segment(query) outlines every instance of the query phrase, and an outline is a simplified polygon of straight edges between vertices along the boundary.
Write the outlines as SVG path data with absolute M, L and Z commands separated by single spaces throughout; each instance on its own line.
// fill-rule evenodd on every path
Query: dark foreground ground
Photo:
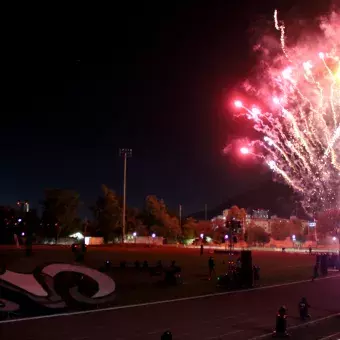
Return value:
M 271 337 L 265 336 L 273 330 L 276 311 L 280 305 L 285 304 L 288 309 L 292 339 L 337 339 L 336 333 L 340 331 L 340 320 L 336 317 L 311 324 L 301 322 L 298 317 L 297 304 L 302 296 L 306 296 L 312 306 L 311 313 L 314 321 L 340 312 L 340 276 L 313 282 L 294 284 L 245 292 L 241 292 L 198 299 L 133 307 L 69 316 L 60 316 L 35 320 L 29 320 L 5 323 L 0 323 L 0 333 L 1 339 L 12 340 L 16 339 L 25 340 L 58 340 L 62 339 L 75 340 L 116 339 L 125 340 L 160 339 L 161 334 L 164 330 L 171 329 L 175 339 L 199 339 L 203 340 L 224 339 L 240 340 L 249 339 L 265 339 Z

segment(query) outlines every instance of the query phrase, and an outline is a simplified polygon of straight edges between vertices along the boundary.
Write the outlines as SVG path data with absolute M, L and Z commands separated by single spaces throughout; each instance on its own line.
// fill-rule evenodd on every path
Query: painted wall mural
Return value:
M 5 318 L 10 315 L 17 316 L 28 316 L 55 313 L 59 311 L 72 310 L 81 310 L 109 303 L 113 301 L 115 297 L 115 282 L 111 277 L 94 269 L 82 266 L 62 263 L 50 263 L 36 268 L 32 273 L 27 274 L 13 272 L 5 269 L 0 269 L 0 317 Z

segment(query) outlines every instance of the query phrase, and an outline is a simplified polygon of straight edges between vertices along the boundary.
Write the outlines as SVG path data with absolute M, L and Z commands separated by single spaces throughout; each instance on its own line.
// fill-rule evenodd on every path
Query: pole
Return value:
M 84 242 L 85 242 L 87 234 L 87 230 L 88 222 L 87 217 L 85 217 L 84 224 L 84 235 L 85 239 L 84 237 Z
M 207 220 L 207 204 L 205 204 L 205 220 Z
M 123 194 L 123 203 L 122 222 L 122 232 L 123 244 L 125 240 L 125 236 L 126 218 L 126 190 L 127 164 L 127 155 L 125 151 L 124 156 L 124 175 Z
M 316 227 L 317 229 L 317 222 L 314 227 L 314 236 L 316 243 L 317 241 L 317 232 Z
M 127 149 L 123 148 L 125 149 L 120 149 L 120 157 L 121 155 L 124 159 L 124 174 L 123 193 L 123 197 L 122 226 L 122 240 L 123 244 L 125 242 L 126 234 L 126 200 L 127 172 L 127 159 L 128 157 L 132 157 L 132 149 Z
M 179 208 L 179 222 L 181 228 L 182 226 L 182 206 L 180 203 Z

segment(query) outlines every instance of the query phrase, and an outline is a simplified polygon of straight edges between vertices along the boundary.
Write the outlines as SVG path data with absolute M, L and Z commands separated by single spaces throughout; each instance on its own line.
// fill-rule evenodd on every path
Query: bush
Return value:
M 253 226 L 255 227 L 248 228 L 245 237 L 246 242 L 250 245 L 254 245 L 260 244 L 258 245 L 263 245 L 270 242 L 270 238 L 268 234 L 266 233 L 264 229 L 258 226 Z

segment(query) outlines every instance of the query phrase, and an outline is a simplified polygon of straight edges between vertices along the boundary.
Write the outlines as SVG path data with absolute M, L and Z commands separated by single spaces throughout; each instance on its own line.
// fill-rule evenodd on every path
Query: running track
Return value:
M 285 304 L 288 308 L 289 320 L 289 326 L 293 326 L 292 333 L 292 339 L 318 339 L 340 332 L 340 321 L 333 318 L 320 323 L 311 325 L 307 328 L 298 326 L 302 324 L 298 318 L 297 305 L 299 300 L 302 296 L 306 296 L 312 306 L 311 312 L 313 320 L 335 314 L 340 312 L 340 276 L 313 282 L 308 282 L 250 291 L 168 303 L 148 305 L 75 315 L 71 315 L 21 321 L 0 323 L 0 333 L 1 339 L 10 340 L 14 339 L 27 340 L 94 340 L 100 339 L 133 340 L 149 340 L 159 339 L 164 330 L 171 329 L 175 339 L 195 340 L 222 339 L 240 340 L 256 338 L 265 340 L 264 334 L 270 333 L 274 327 L 275 315 L 276 311 L 281 304 Z

